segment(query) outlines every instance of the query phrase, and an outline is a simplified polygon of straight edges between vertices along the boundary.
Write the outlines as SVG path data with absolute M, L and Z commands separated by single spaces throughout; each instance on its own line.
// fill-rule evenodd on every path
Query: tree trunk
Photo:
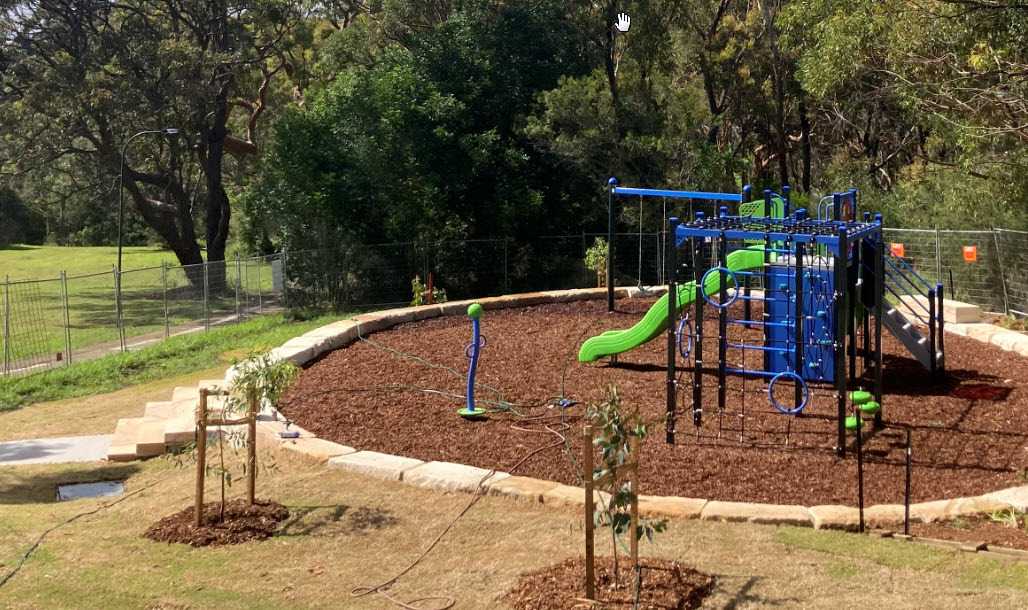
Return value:
M 801 130 L 802 156 L 803 165 L 802 170 L 802 186 L 804 193 L 810 193 L 811 189 L 811 156 L 810 133 L 810 124 L 805 102 L 802 98 L 799 104 L 799 115 Z
M 776 104 L 776 116 L 775 120 L 776 137 L 775 148 L 777 148 L 780 184 L 785 185 L 789 183 L 788 158 L 786 144 L 785 121 L 784 84 L 783 70 L 779 52 L 776 42 L 772 16 L 769 4 L 770 0 L 764 0 L 762 4 L 765 18 L 766 30 L 772 55 L 772 79 L 775 92 Z

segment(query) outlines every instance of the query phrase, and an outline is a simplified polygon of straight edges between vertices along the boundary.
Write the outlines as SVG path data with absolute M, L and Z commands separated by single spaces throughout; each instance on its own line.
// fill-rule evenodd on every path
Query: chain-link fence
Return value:
M 148 345 L 173 335 L 205 331 L 283 309 L 332 308 L 350 311 L 408 305 L 412 299 L 412 281 L 416 275 L 427 285 L 428 278 L 452 300 L 509 293 L 597 286 L 604 274 L 584 267 L 586 251 L 602 233 L 536 237 L 527 242 L 504 238 L 441 242 L 410 242 L 294 252 L 181 267 L 167 265 L 121 272 L 114 269 L 96 274 L 31 281 L 3 281 L 0 299 L 4 375 L 34 372 L 77 361 Z M 1028 233 L 1012 231 L 953 231 L 885 229 L 886 246 L 931 284 L 944 283 L 947 298 L 973 303 L 988 311 L 1028 315 Z M 622 286 L 663 285 L 667 233 L 623 233 L 615 235 L 615 283 Z
M 276 256 L 240 259 L 181 267 L 166 265 L 118 272 L 116 268 L 100 273 L 72 276 L 62 272 L 58 278 L 28 281 L 4 281 L 0 286 L 0 315 L 2 319 L 2 370 L 4 375 L 26 374 L 54 368 L 61 365 L 153 344 L 169 336 L 206 330 L 217 326 L 239 322 L 267 312 L 282 311 L 281 294 L 272 287 L 272 267 L 280 257 Z

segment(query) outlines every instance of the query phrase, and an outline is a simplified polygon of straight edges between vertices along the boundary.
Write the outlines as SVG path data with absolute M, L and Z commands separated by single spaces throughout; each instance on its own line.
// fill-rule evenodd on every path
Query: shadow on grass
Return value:
M 288 506 L 291 515 L 278 529 L 276 536 L 293 537 L 327 535 L 359 535 L 370 530 L 382 530 L 394 527 L 401 522 L 387 509 L 364 507 L 353 507 L 346 505 L 326 505 L 322 506 Z
M 67 468 L 50 471 L 40 471 L 39 467 L 29 466 L 0 467 L 0 505 L 13 505 L 56 502 L 57 489 L 59 485 L 67 484 L 116 480 L 126 480 L 139 472 L 140 468 L 135 464 L 106 465 L 100 466 L 89 463 L 69 464 Z
M 797 597 L 774 599 L 759 595 L 752 594 L 751 590 L 763 578 L 754 576 L 747 579 L 745 583 L 736 591 L 732 597 L 724 606 L 724 610 L 734 610 L 740 607 L 749 607 L 755 605 L 762 607 L 772 607 L 784 605 L 793 605 L 802 604 L 802 600 Z M 719 584 L 723 585 L 727 577 L 716 577 Z

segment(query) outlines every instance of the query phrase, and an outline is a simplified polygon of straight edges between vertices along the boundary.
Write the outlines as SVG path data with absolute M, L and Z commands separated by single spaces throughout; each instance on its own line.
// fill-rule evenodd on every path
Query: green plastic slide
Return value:
M 668 320 L 668 302 L 669 294 L 665 294 L 654 304 L 640 321 L 630 329 L 610 331 L 589 339 L 582 346 L 579 353 L 579 362 L 592 362 L 604 357 L 624 352 L 644 344 L 663 334 L 667 330 Z M 761 244 L 750 248 L 732 252 L 728 255 L 726 267 L 733 271 L 744 271 L 762 267 L 764 263 L 764 252 Z M 690 282 L 677 287 L 677 312 L 689 305 L 697 298 L 695 282 Z M 721 273 L 710 273 L 705 282 L 705 292 L 709 295 L 719 292 Z M 729 287 L 733 282 L 731 276 L 726 276 Z

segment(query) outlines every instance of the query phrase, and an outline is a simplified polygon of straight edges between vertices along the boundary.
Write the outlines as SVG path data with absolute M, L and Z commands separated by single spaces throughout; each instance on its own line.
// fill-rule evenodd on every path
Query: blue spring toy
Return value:
M 473 332 L 473 341 L 465 348 L 465 356 L 471 359 L 467 383 L 466 397 L 467 403 L 465 408 L 459 410 L 458 414 L 462 417 L 470 419 L 484 417 L 485 409 L 476 409 L 474 395 L 475 378 L 480 350 L 486 346 L 486 337 L 481 334 L 480 319 L 483 312 L 482 306 L 476 302 L 468 307 L 468 315 L 472 318 Z

